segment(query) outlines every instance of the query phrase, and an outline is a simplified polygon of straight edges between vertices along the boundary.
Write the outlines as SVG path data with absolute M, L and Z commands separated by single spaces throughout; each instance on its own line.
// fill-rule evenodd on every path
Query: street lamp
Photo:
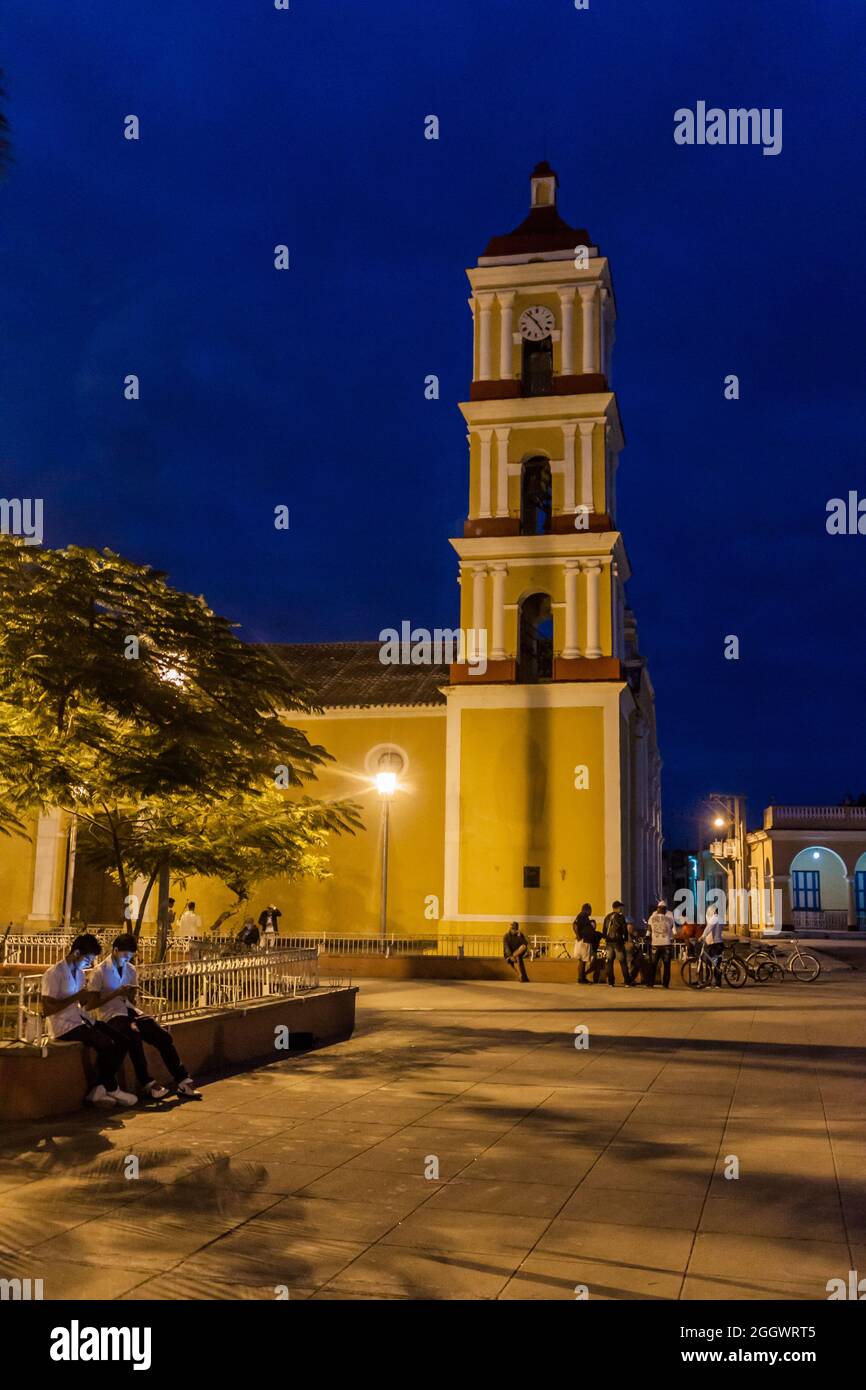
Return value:
M 382 753 L 378 761 L 378 770 L 373 778 L 376 789 L 382 801 L 381 889 L 380 894 L 380 935 L 383 941 L 387 934 L 387 905 L 390 817 L 390 805 L 398 786 L 398 775 L 403 766 L 403 759 L 398 753 L 389 750 Z

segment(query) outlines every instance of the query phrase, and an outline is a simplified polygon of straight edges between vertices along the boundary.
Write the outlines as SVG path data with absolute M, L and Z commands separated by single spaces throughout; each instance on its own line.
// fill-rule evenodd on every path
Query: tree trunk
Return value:
M 168 948 L 170 926 L 169 921 L 169 903 L 170 869 L 168 854 L 166 853 L 161 856 L 158 867 L 159 886 L 158 891 L 157 936 L 155 961 L 159 963 L 163 962 Z
M 159 871 L 159 864 L 156 865 L 150 875 L 140 902 L 136 921 L 133 933 L 137 941 L 139 939 L 143 923 L 144 915 L 148 901 Z

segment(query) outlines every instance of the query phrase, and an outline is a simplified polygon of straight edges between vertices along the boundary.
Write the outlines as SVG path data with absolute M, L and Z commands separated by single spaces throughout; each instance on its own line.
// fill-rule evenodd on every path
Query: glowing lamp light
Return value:
M 713 825 L 717 828 L 723 828 L 726 824 L 725 819 L 721 816 L 716 816 L 713 821 Z
M 818 851 L 813 851 L 812 857 L 816 860 L 820 858 L 820 852 Z
M 387 797 L 392 797 L 396 791 L 397 781 L 397 774 L 393 771 L 381 771 L 376 774 L 375 781 L 376 788 L 380 796 Z

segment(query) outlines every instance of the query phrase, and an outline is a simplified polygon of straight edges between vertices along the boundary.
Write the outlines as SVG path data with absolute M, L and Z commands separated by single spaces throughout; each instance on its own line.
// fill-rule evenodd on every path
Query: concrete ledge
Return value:
M 501 958 L 396 955 L 388 957 L 376 954 L 322 954 L 319 958 L 320 971 L 344 978 L 348 976 L 389 979 L 494 980 L 518 982 L 514 970 Z M 578 961 L 561 959 L 527 961 L 526 970 L 531 982 L 577 984 Z M 678 962 L 672 962 L 671 986 L 683 987 Z M 616 965 L 616 984 L 621 985 L 620 966 Z
M 190 1073 L 197 1078 L 248 1064 L 271 1062 L 287 1054 L 275 1050 L 275 1028 L 282 1025 L 289 1029 L 290 1050 L 293 1036 L 305 1047 L 334 1042 L 350 1037 L 354 1029 L 356 988 L 351 987 L 262 1002 L 172 1023 L 169 1027 L 181 1056 Z M 79 1109 L 87 1092 L 95 1083 L 91 1052 L 79 1044 L 48 1043 L 44 1052 L 37 1046 L 18 1044 L 0 1045 L 0 1119 L 13 1120 L 32 1119 L 63 1114 Z M 157 1053 L 150 1047 L 147 1051 L 153 1077 L 165 1083 L 169 1080 Z M 128 1089 L 135 1090 L 134 1075 L 127 1060 L 120 1082 Z

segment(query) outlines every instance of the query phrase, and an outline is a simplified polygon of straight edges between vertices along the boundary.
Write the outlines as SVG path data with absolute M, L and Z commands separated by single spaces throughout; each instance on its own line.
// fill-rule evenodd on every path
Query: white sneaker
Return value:
M 176 1090 L 179 1097 L 196 1098 L 201 1099 L 201 1093 L 196 1089 L 194 1081 L 190 1076 L 178 1083 Z
M 143 1093 L 145 1097 L 155 1100 L 160 1100 L 166 1097 L 169 1093 L 168 1088 L 152 1080 L 144 1086 Z
M 114 1102 L 119 1105 L 129 1107 L 136 1105 L 138 1102 L 138 1097 L 134 1094 L 119 1088 L 110 1094 Z
M 114 1095 L 110 1094 L 102 1084 L 97 1084 L 88 1094 L 85 1098 L 86 1102 L 95 1106 L 108 1109 L 113 1108 L 116 1102 Z

